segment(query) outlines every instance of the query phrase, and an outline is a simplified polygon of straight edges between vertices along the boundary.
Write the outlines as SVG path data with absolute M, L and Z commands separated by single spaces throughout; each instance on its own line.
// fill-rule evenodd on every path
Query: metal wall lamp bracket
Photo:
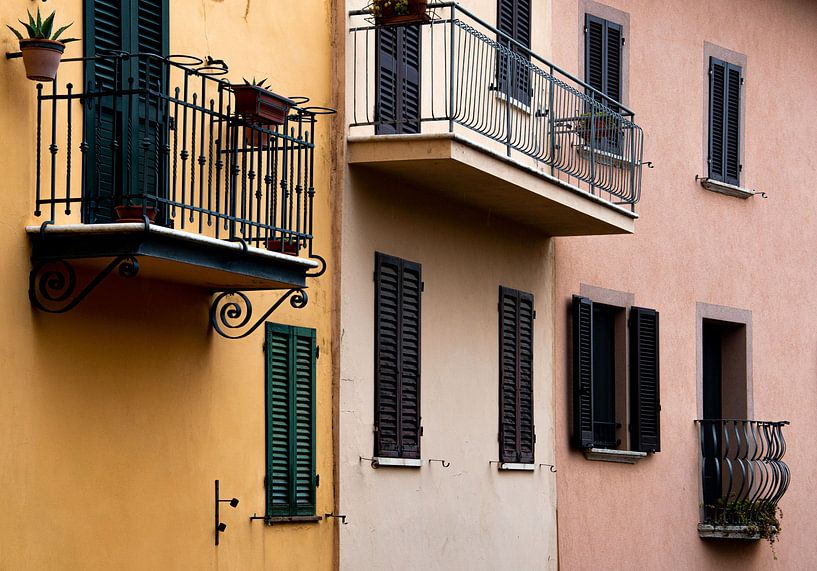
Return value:
M 348 522 L 346 520 L 347 516 L 344 514 L 325 513 L 324 516 L 327 520 L 328 519 L 332 518 L 339 519 L 342 525 L 348 525 Z
M 296 309 L 300 309 L 306 306 L 308 302 L 307 292 L 302 288 L 294 288 L 288 290 L 259 318 L 253 322 L 253 306 L 245 292 L 232 290 L 217 293 L 211 304 L 210 313 L 210 321 L 214 330 L 223 337 L 230 339 L 240 339 L 248 336 L 264 323 L 266 319 L 288 299 L 291 306 Z
M 134 278 L 139 273 L 139 264 L 134 256 L 122 255 L 115 258 L 77 293 L 77 285 L 76 272 L 72 264 L 64 259 L 52 259 L 35 262 L 29 276 L 29 299 L 33 307 L 45 312 L 58 314 L 67 312 L 74 308 L 90 294 L 116 268 L 121 276 L 127 278 Z
M 220 521 L 219 510 L 220 503 L 227 502 L 231 507 L 236 508 L 239 503 L 239 498 L 223 499 L 219 498 L 219 480 L 216 478 L 215 483 L 215 546 L 219 545 L 220 534 L 226 531 L 227 525 Z

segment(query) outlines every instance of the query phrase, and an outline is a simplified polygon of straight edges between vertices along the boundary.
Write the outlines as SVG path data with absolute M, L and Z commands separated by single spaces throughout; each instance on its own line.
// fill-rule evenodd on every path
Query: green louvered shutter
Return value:
M 375 287 L 375 455 L 385 457 L 420 458 L 421 427 L 420 360 L 421 303 L 422 279 L 420 265 L 409 261 L 376 252 Z
M 159 100 L 153 97 L 149 102 L 143 95 L 135 99 L 103 95 L 85 98 L 84 131 L 87 145 L 84 187 L 87 196 L 84 220 L 90 223 L 111 222 L 114 218 L 113 209 L 124 194 L 161 193 L 164 186 L 158 150 L 165 136 L 157 119 L 163 113 Z M 165 57 L 168 53 L 168 0 L 85 0 L 84 27 L 84 56 L 99 58 L 87 61 L 85 69 L 85 93 L 100 93 L 126 89 L 130 77 L 139 77 L 138 87 L 144 88 L 149 84 L 154 89 L 163 89 L 162 67 L 159 60 L 142 59 L 137 67 L 135 61 L 101 57 L 115 52 L 150 53 Z M 140 149 L 143 140 L 150 140 L 150 153 Z
M 500 390 L 499 394 L 500 410 L 499 438 L 500 446 L 500 462 L 533 463 L 535 438 L 533 408 L 533 295 L 508 288 L 500 287 L 499 299 L 500 379 Z
M 574 295 L 572 308 L 573 316 L 573 341 L 572 345 L 573 363 L 573 445 L 579 448 L 589 448 L 594 446 L 593 384 L 593 302 L 589 299 Z
M 315 330 L 269 323 L 266 328 L 267 381 L 266 392 L 267 445 L 267 516 L 315 515 Z
M 631 448 L 643 452 L 660 452 L 660 402 L 659 365 L 659 313 L 653 309 L 632 307 L 630 314 L 630 383 L 632 408 L 631 419 Z
M 376 33 L 376 63 L 375 102 L 376 134 L 420 133 L 421 45 L 421 25 L 395 27 L 380 27 Z
M 742 71 L 740 67 L 715 58 L 710 58 L 709 78 L 710 82 L 709 121 L 709 178 L 734 185 L 739 185 L 740 171 L 739 153 L 740 145 L 740 105 L 741 77 Z

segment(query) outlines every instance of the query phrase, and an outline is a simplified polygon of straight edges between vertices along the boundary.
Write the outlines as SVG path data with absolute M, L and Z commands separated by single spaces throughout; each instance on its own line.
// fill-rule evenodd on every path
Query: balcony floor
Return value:
M 139 264 L 139 277 L 187 284 L 215 291 L 285 289 L 305 286 L 306 272 L 319 265 L 315 261 L 252 247 L 244 248 L 241 244 L 154 225 L 145 228 L 144 223 L 114 223 L 110 224 L 86 224 L 48 225 L 43 232 L 40 226 L 27 226 L 26 231 L 32 244 L 32 261 L 64 259 L 79 267 L 102 268 L 113 258 L 124 255 L 137 257 Z
M 348 141 L 348 161 L 351 166 L 366 168 L 418 187 L 426 188 L 552 236 L 571 236 L 633 233 L 637 214 L 547 174 L 528 167 L 488 149 L 482 148 L 453 134 L 368 136 L 350 137 Z

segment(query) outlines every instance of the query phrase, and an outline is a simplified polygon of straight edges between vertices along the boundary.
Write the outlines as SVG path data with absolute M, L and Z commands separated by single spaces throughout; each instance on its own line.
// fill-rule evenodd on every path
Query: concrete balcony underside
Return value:
M 424 188 L 552 236 L 571 236 L 633 233 L 636 213 L 586 192 L 564 181 L 516 162 L 491 150 L 480 147 L 452 133 L 427 135 L 397 135 L 349 137 L 348 142 L 348 161 L 350 166 L 370 169 L 392 180 L 399 180 L 408 185 Z

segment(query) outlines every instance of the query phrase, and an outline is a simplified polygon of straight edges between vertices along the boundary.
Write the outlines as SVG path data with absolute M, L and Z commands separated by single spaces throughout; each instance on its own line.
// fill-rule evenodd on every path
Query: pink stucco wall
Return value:
M 817 547 L 813 532 L 817 508 L 811 493 L 817 483 L 817 449 L 812 442 L 817 425 L 817 304 L 812 285 L 817 272 L 817 205 L 815 201 L 817 86 L 817 2 L 805 1 L 762 2 L 690 0 L 679 2 L 609 0 L 608 5 L 629 14 L 629 103 L 645 133 L 645 160 L 654 161 L 655 170 L 646 170 L 635 236 L 556 239 L 555 253 L 555 404 L 559 554 L 562 569 L 698 569 L 755 568 L 805 569 L 817 567 Z M 698 439 L 693 420 L 698 417 L 696 306 L 698 302 L 750 310 L 753 322 L 753 382 L 754 418 L 792 421 L 785 431 L 788 447 L 785 459 L 793 474 L 790 488 L 781 502 L 783 531 L 776 546 L 777 562 L 766 543 L 705 542 L 698 537 L 699 498 Z M 569 446 L 570 382 L 568 323 L 570 297 L 582 283 L 635 294 L 635 305 L 658 309 L 661 320 L 661 452 L 635 465 L 590 462 Z M 746 55 L 743 185 L 769 194 L 743 200 L 706 191 L 694 181 L 695 174 L 705 174 L 704 42 Z M 580 70 L 580 0 L 553 0 L 553 60 L 571 72 Z

